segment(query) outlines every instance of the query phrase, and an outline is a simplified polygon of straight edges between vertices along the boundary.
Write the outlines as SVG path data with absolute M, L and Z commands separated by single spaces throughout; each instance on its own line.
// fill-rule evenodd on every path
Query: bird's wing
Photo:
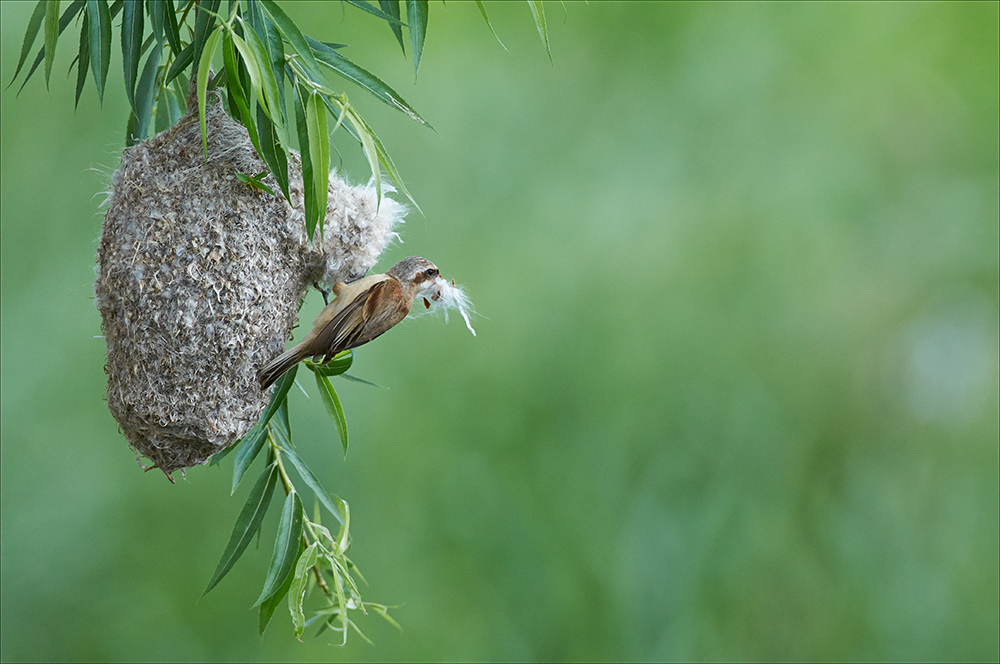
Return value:
M 363 343 L 374 339 L 401 321 L 407 315 L 412 304 L 412 294 L 407 301 L 400 284 L 396 279 L 389 279 L 382 283 L 380 288 L 373 290 L 365 304 L 365 320 L 366 320 Z
M 310 345 L 310 353 L 316 356 L 323 355 L 323 362 L 328 361 L 339 352 L 362 345 L 382 334 L 405 317 L 409 307 L 404 307 L 401 316 L 398 311 L 400 307 L 394 300 L 402 300 L 402 294 L 399 282 L 392 278 L 379 281 L 350 299 L 321 329 Z

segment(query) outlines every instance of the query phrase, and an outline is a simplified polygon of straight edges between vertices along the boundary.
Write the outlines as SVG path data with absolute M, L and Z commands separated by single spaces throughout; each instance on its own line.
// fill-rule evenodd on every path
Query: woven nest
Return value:
M 395 235 L 393 229 L 405 213 L 402 205 L 386 197 L 378 204 L 374 187 L 353 187 L 331 174 L 323 238 L 309 243 L 305 230 L 300 157 L 293 151 L 289 158 L 291 206 L 280 194 L 273 196 L 240 182 L 237 172 L 251 175 L 268 170 L 255 151 L 244 127 L 227 116 L 216 94 L 207 109 L 208 163 L 204 157 L 195 99 L 189 99 L 189 114 L 168 130 L 124 152 L 119 169 L 114 173 L 97 256 L 96 301 L 107 346 L 108 406 L 132 448 L 167 474 L 206 462 L 209 457 L 239 440 L 253 426 L 269 399 L 255 379 L 259 367 L 282 352 L 296 322 L 298 306 L 311 284 L 353 280 L 368 271 Z M 274 192 L 281 191 L 270 174 L 263 180 Z

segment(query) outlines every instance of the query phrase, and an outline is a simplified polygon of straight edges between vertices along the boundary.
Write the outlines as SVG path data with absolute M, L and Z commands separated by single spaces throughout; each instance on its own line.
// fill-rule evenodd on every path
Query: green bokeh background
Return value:
M 296 395 L 291 403 L 296 443 L 327 486 L 352 504 L 353 559 L 368 579 L 365 599 L 397 605 L 402 634 L 375 616 L 359 621 L 375 646 L 355 638 L 342 650 L 330 635 L 295 642 L 283 608 L 261 642 L 251 606 L 262 584 L 278 514 L 272 508 L 259 551 L 251 548 L 220 586 L 200 601 L 249 487 L 229 497 L 230 467 L 193 469 L 176 486 L 139 470 L 104 403 L 104 347 L 92 295 L 101 201 L 121 151 L 126 115 L 117 44 L 104 109 L 89 86 L 75 114 L 68 69 L 75 41 L 60 44 L 49 92 L 40 71 L 17 98 L 15 86 L 2 92 L 2 650 L 2 660 L 328 661 L 333 660 L 998 659 L 998 283 L 998 14 L 998 3 L 844 4 L 547 4 L 554 64 L 549 64 L 525 4 L 488 5 L 505 53 L 470 3 L 434 3 L 418 82 L 385 24 L 348 6 L 288 3 L 287 12 L 315 37 L 352 44 L 345 53 L 395 87 L 437 128 L 430 132 L 353 88 L 347 92 L 382 138 L 427 217 L 413 213 L 380 268 L 410 254 L 424 254 L 468 288 L 479 310 L 474 339 L 459 320 L 413 319 L 357 353 L 354 373 L 390 389 L 336 381 L 350 422 L 352 445 L 346 460 L 319 402 Z M 1 2 L 3 84 L 11 79 L 32 4 Z M 368 177 L 357 147 L 342 141 L 343 166 L 355 182 Z M 306 319 L 322 305 L 312 296 Z

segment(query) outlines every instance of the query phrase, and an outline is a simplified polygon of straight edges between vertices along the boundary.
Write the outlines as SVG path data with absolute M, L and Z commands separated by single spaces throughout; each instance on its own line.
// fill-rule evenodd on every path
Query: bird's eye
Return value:
M 425 271 L 425 274 L 428 279 L 433 279 L 439 275 L 439 270 L 435 268 L 432 268 Z

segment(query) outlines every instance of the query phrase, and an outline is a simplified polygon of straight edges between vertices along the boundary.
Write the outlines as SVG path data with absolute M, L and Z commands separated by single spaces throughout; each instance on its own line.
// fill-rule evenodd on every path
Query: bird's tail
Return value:
M 257 377 L 261 387 L 261 391 L 265 390 L 293 366 L 308 356 L 308 353 L 304 354 L 301 348 L 296 346 L 277 357 L 264 366 L 258 373 Z

